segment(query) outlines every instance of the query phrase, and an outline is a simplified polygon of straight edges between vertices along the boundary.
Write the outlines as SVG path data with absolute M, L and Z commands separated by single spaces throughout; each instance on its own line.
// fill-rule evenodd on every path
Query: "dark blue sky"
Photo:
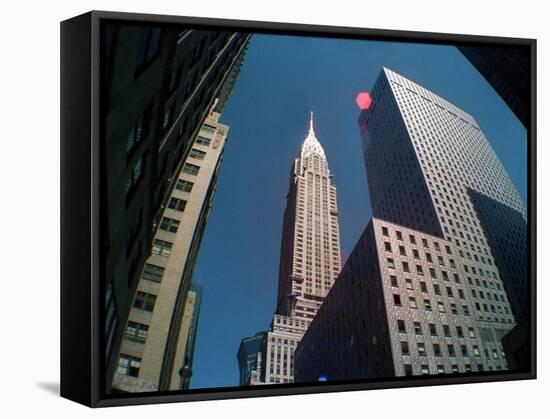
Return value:
M 317 136 L 324 147 L 337 191 L 343 260 L 347 258 L 371 216 L 365 172 L 357 123 L 358 111 L 354 100 L 358 91 L 368 91 L 373 85 L 383 65 L 416 82 L 473 115 L 498 154 L 525 202 L 526 198 L 526 131 L 506 105 L 474 68 L 454 47 L 382 42 L 301 37 L 257 35 L 252 38 L 245 63 L 232 96 L 222 117 L 230 129 L 213 208 L 200 250 L 193 281 L 204 285 L 204 289 L 191 387 L 200 388 L 238 385 L 238 368 L 236 356 L 240 340 L 268 327 L 275 308 L 282 221 L 291 165 L 307 132 L 309 111 L 314 110 Z

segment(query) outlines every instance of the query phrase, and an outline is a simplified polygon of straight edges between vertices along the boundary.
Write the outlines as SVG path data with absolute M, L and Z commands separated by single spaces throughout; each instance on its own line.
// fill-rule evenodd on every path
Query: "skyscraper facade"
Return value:
M 135 392 L 182 389 L 189 376 L 189 364 L 185 357 L 189 355 L 189 344 L 194 344 L 194 339 L 188 340 L 194 308 L 185 316 L 190 296 L 191 279 L 199 248 L 213 202 L 218 173 L 223 157 L 223 152 L 229 128 L 219 122 L 220 113 L 212 111 L 202 126 L 182 167 L 176 178 L 155 234 L 149 256 L 142 270 L 124 333 L 112 386 L 116 391 Z M 191 298 L 196 298 L 196 292 L 191 294 Z
M 242 33 L 191 29 L 177 26 L 164 27 L 106 22 L 102 28 L 102 46 L 101 105 L 104 119 L 100 150 L 101 170 L 101 219 L 99 223 L 102 254 L 101 278 L 105 280 L 105 389 L 109 392 L 117 362 L 119 350 L 137 286 L 145 261 L 149 257 L 154 233 L 153 225 L 158 223 L 183 163 L 189 154 L 198 131 L 209 114 L 216 97 L 220 112 L 229 94 L 241 64 L 250 35 Z
M 341 269 L 340 245 L 336 188 L 333 184 L 324 150 L 316 137 L 311 114 L 309 130 L 301 148 L 299 157 L 295 159 L 292 167 L 283 224 L 277 304 L 276 312 L 263 344 L 261 370 L 260 378 L 263 383 L 285 383 L 294 381 L 294 351 L 332 286 Z
M 499 370 L 508 369 L 501 340 L 515 324 L 517 313 L 524 313 L 527 303 L 526 222 L 526 210 L 516 190 L 498 158 L 473 117 L 426 89 L 387 69 L 383 69 L 372 91 L 372 104 L 362 111 L 359 118 L 373 217 L 344 267 L 338 280 L 296 351 L 296 380 L 313 381 L 323 374 L 330 379 L 361 378 Z M 513 268 L 505 268 L 499 261 L 513 257 L 508 262 Z M 512 248 L 503 248 L 510 241 Z

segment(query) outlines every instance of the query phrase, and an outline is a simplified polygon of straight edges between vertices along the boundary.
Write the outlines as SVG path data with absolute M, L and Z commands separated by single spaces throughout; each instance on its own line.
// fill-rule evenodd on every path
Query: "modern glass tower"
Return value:
M 371 100 L 362 111 L 359 120 L 373 217 L 345 265 L 339 278 L 296 350 L 296 381 L 313 381 L 322 375 L 332 379 L 364 378 L 495 370 L 508 369 L 501 341 L 527 309 L 526 209 L 503 166 L 473 117 L 442 98 L 384 67 L 371 93 Z
M 315 134 L 313 123 L 313 114 L 311 114 L 309 130 L 300 151 L 292 166 L 283 224 L 277 304 L 276 312 L 269 330 L 266 334 L 262 350 L 261 372 L 258 381 L 265 383 L 285 383 L 294 381 L 294 350 L 316 314 L 338 275 L 341 268 L 340 244 L 336 195 L 336 188 L 333 184 L 325 153 Z

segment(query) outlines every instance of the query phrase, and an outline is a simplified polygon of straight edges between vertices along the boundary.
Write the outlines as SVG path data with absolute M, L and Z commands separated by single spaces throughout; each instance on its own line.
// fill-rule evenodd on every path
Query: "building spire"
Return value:
M 310 111 L 310 122 L 309 133 L 315 135 L 314 131 L 313 122 L 313 111 Z

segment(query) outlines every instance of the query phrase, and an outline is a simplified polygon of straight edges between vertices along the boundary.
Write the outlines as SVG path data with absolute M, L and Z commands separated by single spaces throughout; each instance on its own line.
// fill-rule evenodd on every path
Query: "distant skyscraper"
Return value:
M 300 155 L 294 162 L 292 167 L 283 224 L 277 309 L 263 346 L 260 380 L 265 383 L 279 383 L 294 382 L 294 350 L 331 288 L 341 269 L 339 228 L 336 195 L 336 188 L 332 183 L 327 161 L 323 148 L 316 137 L 313 124 L 313 115 L 311 115 L 309 131 L 301 147 Z
M 254 336 L 243 338 L 241 341 L 237 355 L 240 373 L 239 384 L 240 386 L 244 386 L 253 384 L 259 380 L 259 373 L 261 369 L 261 351 L 265 337 L 265 332 L 257 332 Z
M 315 381 L 322 374 L 331 379 L 356 378 L 448 373 L 507 369 L 500 339 L 515 325 L 514 313 L 524 314 L 527 304 L 526 211 L 516 190 L 498 158 L 473 118 L 447 101 L 388 69 L 384 69 L 377 81 L 359 119 L 371 201 L 374 217 L 360 239 L 335 285 L 296 351 L 296 381 Z
M 508 47 L 500 46 L 496 47 L 480 46 L 457 46 L 462 53 L 471 63 L 485 78 L 506 103 L 525 127 L 529 127 L 530 123 L 529 119 L 530 107 L 530 60 L 528 47 Z
M 182 389 L 189 378 L 189 355 L 193 353 L 188 344 L 194 345 L 194 338 L 189 339 L 190 328 L 196 323 L 196 310 L 200 301 L 195 301 L 191 310 L 189 302 L 197 297 L 197 288 L 190 293 L 191 279 L 199 248 L 212 205 L 218 173 L 229 128 L 219 122 L 220 114 L 212 111 L 202 126 L 180 171 L 177 176 L 153 239 L 151 253 L 143 268 L 125 330 L 112 387 L 118 391 L 135 392 Z

